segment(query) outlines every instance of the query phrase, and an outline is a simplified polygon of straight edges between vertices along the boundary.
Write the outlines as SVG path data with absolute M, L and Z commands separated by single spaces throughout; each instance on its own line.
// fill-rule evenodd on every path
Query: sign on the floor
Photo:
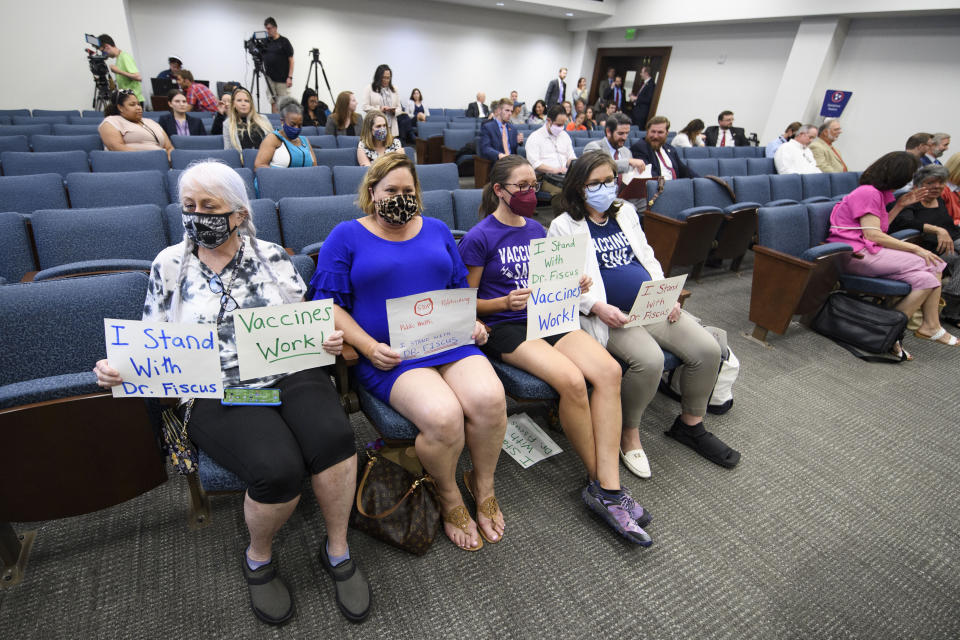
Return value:
M 541 460 L 563 451 L 526 413 L 520 413 L 508 416 L 507 426 L 502 449 L 524 468 L 528 468 Z

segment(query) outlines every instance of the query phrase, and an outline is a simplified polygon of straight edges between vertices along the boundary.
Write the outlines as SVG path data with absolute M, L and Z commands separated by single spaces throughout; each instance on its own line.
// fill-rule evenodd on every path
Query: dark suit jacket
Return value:
M 493 162 L 497 160 L 500 152 L 502 154 L 502 139 L 499 126 L 497 120 L 490 120 L 481 125 L 480 136 L 480 140 L 478 150 L 479 155 Z M 518 140 L 517 129 L 513 124 L 507 123 L 508 142 L 511 154 L 517 154 Z
M 633 99 L 632 118 L 634 124 L 640 127 L 642 131 L 645 127 L 656 86 L 654 81 L 650 78 L 640 89 Z
M 548 110 L 553 105 L 562 103 L 565 99 L 566 87 L 566 82 L 561 83 L 559 78 L 554 78 L 549 84 L 544 101 L 546 104 Z
M 614 100 L 614 87 L 608 85 L 607 87 L 603 88 L 602 95 L 602 100 L 609 102 Z M 619 87 L 620 91 L 619 102 L 617 102 L 617 107 L 618 111 L 622 111 L 623 106 L 625 98 L 623 87 Z
M 661 168 L 659 156 L 655 154 L 647 142 L 643 138 L 631 146 L 630 150 L 634 158 L 638 158 L 642 160 L 651 167 L 651 175 L 658 178 L 661 174 Z M 689 169 L 680 159 L 676 149 L 665 142 L 662 149 L 669 159 L 677 173 L 677 178 L 691 178 L 700 177 L 696 173 Z
M 168 113 L 163 115 L 159 118 L 158 123 L 169 136 L 177 135 L 177 129 L 173 115 Z M 187 119 L 189 135 L 206 135 L 204 124 L 199 118 L 187 114 Z
M 483 110 L 482 114 L 478 113 L 477 103 L 474 101 L 469 104 L 465 111 L 465 117 L 471 117 L 476 118 L 481 117 L 485 117 L 489 115 L 489 108 L 486 104 L 482 104 Z
M 717 145 L 719 130 L 719 126 L 712 126 L 706 128 L 704 132 L 705 138 L 705 145 L 708 147 L 713 147 Z M 735 146 L 749 146 L 749 142 L 746 137 L 743 128 L 730 127 L 730 130 L 734 140 Z

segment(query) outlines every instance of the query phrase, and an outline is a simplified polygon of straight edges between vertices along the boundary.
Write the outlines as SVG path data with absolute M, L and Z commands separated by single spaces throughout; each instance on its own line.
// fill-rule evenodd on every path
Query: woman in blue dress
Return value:
M 466 345 L 422 358 L 405 360 L 390 347 L 386 300 L 439 289 L 467 287 L 467 273 L 449 229 L 439 220 L 421 215 L 422 199 L 414 165 L 404 153 L 389 153 L 376 160 L 366 174 L 359 191 L 358 204 L 367 216 L 339 224 L 324 241 L 311 285 L 315 299 L 333 298 L 336 327 L 360 355 L 355 374 L 366 389 L 410 420 L 420 431 L 415 443 L 418 458 L 436 482 L 444 518 L 446 535 L 459 547 L 472 552 L 482 547 L 484 540 L 494 544 L 504 536 L 504 520 L 494 495 L 494 473 L 506 427 L 506 406 L 503 388 L 490 364 L 475 345 Z M 465 442 L 470 451 L 474 469 L 464 473 L 464 484 L 477 501 L 477 522 L 470 518 L 456 482 L 456 465 Z M 473 337 L 478 344 L 486 343 L 487 334 L 480 323 L 476 324 Z

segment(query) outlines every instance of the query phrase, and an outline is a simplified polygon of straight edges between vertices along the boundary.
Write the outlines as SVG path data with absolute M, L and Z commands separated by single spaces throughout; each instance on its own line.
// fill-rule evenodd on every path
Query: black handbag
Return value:
M 877 354 L 891 354 L 896 343 L 903 338 L 908 320 L 907 316 L 899 311 L 882 307 L 859 300 L 840 292 L 831 294 L 812 322 L 811 329 L 829 338 L 858 358 L 867 362 L 878 363 L 899 363 L 907 358 L 902 354 L 898 359 L 887 357 L 862 355 L 859 351 Z

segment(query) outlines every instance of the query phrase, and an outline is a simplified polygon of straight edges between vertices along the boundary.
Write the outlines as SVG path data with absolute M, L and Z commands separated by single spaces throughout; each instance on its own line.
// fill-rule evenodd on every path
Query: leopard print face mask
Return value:
M 419 213 L 419 207 L 416 196 L 412 194 L 399 194 L 394 196 L 375 201 L 375 210 L 378 215 L 388 222 L 395 224 L 404 224 L 410 220 Z

